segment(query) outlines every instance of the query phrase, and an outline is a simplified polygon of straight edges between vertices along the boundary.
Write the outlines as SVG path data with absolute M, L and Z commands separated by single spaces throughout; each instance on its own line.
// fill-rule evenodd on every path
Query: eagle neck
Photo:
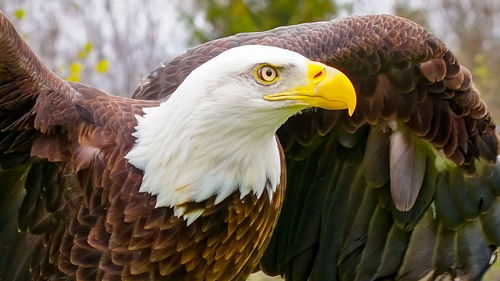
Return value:
M 215 195 L 215 204 L 219 203 L 238 190 L 242 198 L 251 192 L 259 198 L 263 193 L 272 197 L 279 183 L 281 171 L 279 147 L 274 133 L 282 122 L 286 120 L 285 116 L 279 121 L 270 122 L 269 112 L 252 112 L 242 114 L 240 109 L 234 108 L 218 113 L 212 108 L 205 108 L 197 103 L 190 103 L 181 96 L 173 96 L 158 107 L 144 109 L 144 116 L 137 116 L 138 124 L 135 131 L 136 143 L 126 157 L 130 163 L 144 172 L 143 179 L 140 190 L 157 196 L 157 207 L 173 207 L 175 214 L 188 220 L 194 220 L 179 206 L 191 202 L 201 202 Z M 229 121 L 227 116 L 233 116 Z

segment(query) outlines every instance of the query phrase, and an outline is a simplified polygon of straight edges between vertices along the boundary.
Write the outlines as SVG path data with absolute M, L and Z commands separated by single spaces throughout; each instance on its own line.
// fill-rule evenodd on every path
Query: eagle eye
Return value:
M 278 70 L 274 66 L 267 64 L 263 64 L 256 68 L 255 75 L 259 82 L 266 84 L 271 84 L 275 82 L 279 79 L 279 75 Z

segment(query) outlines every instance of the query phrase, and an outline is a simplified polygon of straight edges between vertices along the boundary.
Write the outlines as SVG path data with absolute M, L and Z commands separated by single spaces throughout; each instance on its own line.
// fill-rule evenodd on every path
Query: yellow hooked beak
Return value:
M 348 109 L 349 116 L 352 116 L 356 106 L 356 94 L 353 85 L 347 76 L 338 70 L 318 62 L 308 61 L 307 84 L 305 85 L 276 94 L 267 95 L 263 98 L 270 101 L 291 100 L 299 101 L 296 104 L 300 105 L 323 108 L 323 109 L 334 110 Z

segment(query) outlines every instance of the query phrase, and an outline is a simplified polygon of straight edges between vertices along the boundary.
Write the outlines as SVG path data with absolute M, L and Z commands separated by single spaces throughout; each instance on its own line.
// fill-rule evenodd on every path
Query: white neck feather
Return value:
M 165 206 L 174 208 L 175 215 L 184 217 L 190 223 L 203 212 L 197 210 L 194 215 L 184 213 L 183 204 L 190 202 L 201 202 L 215 195 L 217 204 L 238 190 L 242 197 L 252 192 L 260 197 L 266 187 L 271 197 L 279 183 L 281 170 L 278 144 L 274 134 L 287 118 L 303 109 L 292 101 L 270 102 L 264 99 L 265 94 L 272 94 L 303 85 L 307 76 L 307 59 L 299 54 L 273 47 L 263 46 L 244 46 L 231 49 L 201 65 L 190 73 L 169 99 L 156 108 L 145 108 L 143 117 L 137 116 L 138 123 L 134 135 L 137 139 L 135 145 L 126 156 L 133 165 L 144 172 L 143 180 L 140 190 L 157 196 L 157 207 Z M 257 82 L 253 72 L 257 64 L 263 62 L 295 70 L 286 74 L 278 83 L 267 85 Z
M 243 109 L 237 106 L 218 108 L 208 102 L 187 102 L 187 95 L 174 95 L 168 100 L 155 108 L 146 108 L 144 117 L 137 116 L 138 122 L 134 135 L 137 139 L 134 147 L 126 156 L 130 163 L 145 172 L 140 190 L 157 196 L 157 207 L 166 206 L 174 208 L 177 216 L 184 215 L 183 209 L 177 207 L 188 202 L 200 202 L 215 195 L 217 204 L 239 189 L 242 198 L 251 192 L 260 197 L 266 187 L 271 197 L 279 183 L 281 173 L 279 149 L 274 133 L 291 113 L 278 113 L 270 111 L 242 112 L 248 108 Z M 230 120 L 226 116 L 233 116 Z

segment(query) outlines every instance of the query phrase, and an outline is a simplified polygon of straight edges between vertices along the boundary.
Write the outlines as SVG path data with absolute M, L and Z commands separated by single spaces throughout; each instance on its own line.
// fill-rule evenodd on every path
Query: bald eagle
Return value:
M 493 121 L 471 80 L 471 74 L 437 38 L 411 21 L 392 16 L 364 16 L 284 27 L 264 32 L 241 34 L 209 42 L 184 53 L 151 73 L 130 99 L 110 95 L 78 83 L 65 82 L 44 66 L 4 16 L 0 15 L 0 280 L 243 280 L 256 269 L 291 280 L 411 280 L 447 278 L 480 279 L 492 263 L 500 240 L 500 166 L 496 163 L 498 142 Z

